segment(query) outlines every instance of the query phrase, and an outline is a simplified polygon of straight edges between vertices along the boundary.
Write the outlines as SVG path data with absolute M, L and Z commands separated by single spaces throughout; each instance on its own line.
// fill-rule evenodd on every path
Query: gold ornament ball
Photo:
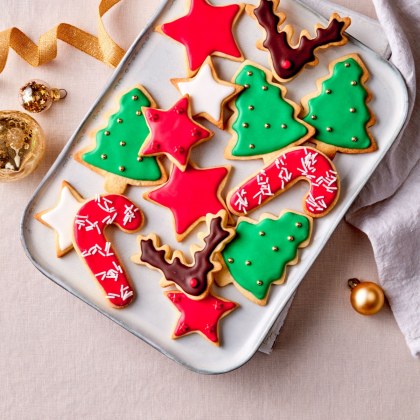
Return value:
M 67 93 L 64 89 L 51 88 L 46 82 L 39 80 L 30 80 L 21 87 L 19 91 L 19 99 L 20 103 L 25 110 L 32 113 L 39 113 L 49 109 L 53 103 L 65 97 Z
M 381 287 L 375 283 L 371 282 L 361 282 L 356 279 L 350 279 L 348 283 L 351 289 L 350 300 L 352 306 L 357 313 L 364 315 L 374 315 L 382 309 L 385 300 L 383 291 Z
M 0 111 L 0 181 L 6 182 L 20 179 L 25 177 L 31 173 L 37 166 L 44 154 L 45 148 L 45 139 L 44 134 L 41 128 L 35 120 L 27 114 L 17 111 Z

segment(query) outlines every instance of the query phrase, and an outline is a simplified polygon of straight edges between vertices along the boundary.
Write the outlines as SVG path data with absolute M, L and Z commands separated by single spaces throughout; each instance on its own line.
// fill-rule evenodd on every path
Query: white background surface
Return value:
M 0 76 L 0 109 L 17 109 L 16 91 L 28 78 L 40 78 L 69 91 L 69 98 L 38 118 L 48 137 L 48 153 L 40 168 L 32 177 L 17 184 L 1 185 L 1 268 L 0 293 L 4 301 L 0 309 L 0 333 L 2 337 L 0 352 L 0 407 L 5 418 L 113 418 L 117 416 L 128 418 L 225 418 L 394 418 L 415 419 L 420 414 L 419 393 L 419 362 L 411 357 L 388 309 L 372 319 L 356 315 L 348 303 L 347 278 L 356 276 L 376 280 L 375 268 L 369 243 L 359 232 L 342 223 L 307 276 L 297 295 L 272 356 L 258 354 L 240 370 L 222 376 L 208 377 L 186 371 L 53 284 L 36 271 L 25 257 L 18 238 L 20 215 L 32 192 L 112 73 L 111 69 L 59 41 L 59 57 L 55 62 L 39 68 L 31 68 L 11 51 L 6 69 Z M 93 32 L 96 25 L 96 2 L 51 2 L 2 1 L 2 28 L 17 25 L 34 39 L 57 23 L 64 21 Z M 106 19 L 111 33 L 126 49 L 146 22 L 156 2 L 124 1 Z M 362 1 L 352 2 L 351 7 L 373 14 L 372 9 Z

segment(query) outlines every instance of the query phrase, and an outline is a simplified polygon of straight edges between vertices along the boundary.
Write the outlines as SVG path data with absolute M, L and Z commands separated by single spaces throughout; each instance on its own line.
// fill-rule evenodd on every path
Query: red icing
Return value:
M 285 151 L 251 178 L 246 181 L 231 192 L 228 206 L 237 215 L 245 214 L 254 210 L 275 196 L 279 195 L 300 179 L 306 179 L 310 184 L 310 191 L 305 197 L 305 211 L 309 216 L 320 217 L 329 212 L 335 204 L 339 193 L 339 183 L 334 165 L 327 157 L 313 148 L 297 147 Z
M 214 6 L 203 0 L 191 0 L 190 8 L 188 14 L 171 22 L 166 23 L 161 26 L 162 32 L 185 46 L 191 71 L 197 70 L 209 55 L 216 53 L 221 53 L 236 58 L 241 57 L 241 53 L 232 34 L 232 27 L 237 16 L 241 10 L 241 6 L 236 4 L 224 6 Z
M 191 148 L 198 143 L 211 137 L 212 133 L 200 125 L 194 122 L 189 116 L 189 101 L 188 97 L 183 97 L 174 105 L 169 110 L 164 110 L 149 108 L 143 108 L 145 117 L 150 130 L 150 134 L 143 147 L 140 152 L 141 155 L 149 155 L 166 154 L 173 158 L 175 164 L 183 170 L 188 162 Z
M 211 341 L 218 344 L 218 323 L 220 319 L 238 306 L 235 302 L 228 301 L 209 294 L 201 300 L 192 300 L 180 291 L 168 292 L 167 296 L 181 313 L 172 336 L 175 338 L 194 332 L 201 332 Z
M 198 280 L 196 278 L 192 278 L 191 280 L 190 278 L 190 283 L 191 287 L 196 288 L 198 285 Z
M 225 178 L 228 174 L 228 169 L 224 167 L 220 167 L 201 169 L 195 168 L 189 165 L 184 172 L 183 172 L 174 165 L 169 180 L 162 186 L 146 194 L 150 200 L 169 208 L 172 212 L 174 217 L 176 234 L 180 235 L 184 234 L 188 229 L 197 223 L 208 214 L 217 214 L 220 210 L 225 209 L 224 205 L 218 196 L 219 190 Z
M 281 65 L 282 68 L 286 69 L 290 69 L 292 65 L 291 61 L 286 59 L 284 60 L 282 60 Z
M 82 206 L 75 217 L 74 228 L 74 244 L 95 278 L 104 291 L 111 304 L 116 307 L 125 307 L 134 299 L 134 291 L 129 282 L 126 274 L 111 244 L 107 239 L 104 232 L 107 226 L 114 224 L 124 231 L 135 232 L 140 228 L 143 222 L 142 212 L 130 200 L 123 196 L 110 194 L 111 195 L 98 196 Z

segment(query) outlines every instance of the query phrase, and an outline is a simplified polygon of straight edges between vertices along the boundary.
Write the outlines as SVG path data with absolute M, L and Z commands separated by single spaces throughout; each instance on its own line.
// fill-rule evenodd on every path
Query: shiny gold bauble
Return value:
M 20 103 L 25 110 L 32 113 L 39 113 L 49 109 L 53 103 L 65 97 L 68 93 L 63 89 L 51 88 L 47 83 L 40 80 L 30 80 L 21 87 L 19 91 L 19 99 Z
M 348 284 L 351 289 L 350 300 L 352 306 L 358 314 L 367 315 L 373 315 L 380 311 L 384 304 L 384 293 L 381 287 L 375 283 L 371 282 L 361 282 L 356 279 L 349 279 Z
M 0 181 L 13 181 L 23 178 L 31 173 L 36 167 L 43 156 L 45 149 L 45 139 L 44 134 L 41 128 L 35 120 L 27 114 L 17 111 L 0 111 Z

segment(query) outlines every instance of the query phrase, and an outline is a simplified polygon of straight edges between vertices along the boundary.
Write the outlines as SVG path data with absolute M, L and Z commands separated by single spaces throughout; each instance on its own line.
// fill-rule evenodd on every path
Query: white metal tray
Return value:
M 186 77 L 185 54 L 181 45 L 153 31 L 156 24 L 165 22 L 185 14 L 187 0 L 176 0 L 163 3 L 149 25 L 139 36 L 116 71 L 114 75 L 45 178 L 30 201 L 22 219 L 22 240 L 27 253 L 34 265 L 49 278 L 123 327 L 173 359 L 191 369 L 203 373 L 222 373 L 235 369 L 248 361 L 257 350 L 272 325 L 292 295 L 341 219 L 400 131 L 407 114 L 407 93 L 402 77 L 391 64 L 353 38 L 344 46 L 330 48 L 319 53 L 320 64 L 314 68 L 306 69 L 295 79 L 287 85 L 287 97 L 297 102 L 305 95 L 316 90 L 316 80 L 328 73 L 328 63 L 346 54 L 355 52 L 361 55 L 371 74 L 368 86 L 373 93 L 373 100 L 368 104 L 378 119 L 372 130 L 378 145 L 377 152 L 360 155 L 337 155 L 334 161 L 341 178 L 341 197 L 334 210 L 325 217 L 314 221 L 314 232 L 310 246 L 300 251 L 300 263 L 288 269 L 287 281 L 284 285 L 272 287 L 268 305 L 261 307 L 247 300 L 231 284 L 223 289 L 213 288 L 217 294 L 239 303 L 241 307 L 221 321 L 221 347 L 216 347 L 196 333 L 173 341 L 170 337 L 178 315 L 172 304 L 165 298 L 159 285 L 160 273 L 131 263 L 130 256 L 137 252 L 136 234 L 130 235 L 111 228 L 112 238 L 137 292 L 137 300 L 127 308 L 119 310 L 110 307 L 75 251 L 59 259 L 55 257 L 54 233 L 34 219 L 34 214 L 50 207 L 56 202 L 62 180 L 68 180 L 84 197 L 89 198 L 103 191 L 104 178 L 73 160 L 72 154 L 91 143 L 89 133 L 106 125 L 106 116 L 117 108 L 117 96 L 139 83 L 145 86 L 157 103 L 159 108 L 168 108 L 179 98 L 179 94 L 170 82 L 171 78 Z M 201 167 L 231 164 L 233 169 L 224 193 L 261 167 L 263 161 L 226 161 L 222 155 L 230 135 L 208 124 L 215 134 L 213 139 L 192 150 L 191 159 Z M 141 234 L 156 232 L 164 243 L 188 253 L 191 244 L 197 242 L 197 232 L 206 228 L 202 223 L 181 244 L 175 241 L 172 216 L 168 210 L 145 201 L 141 196 L 148 188 L 129 187 L 125 194 L 141 207 L 147 220 Z M 238 22 L 235 33 L 245 57 L 269 68 L 267 53 L 255 49 L 256 41 L 263 39 L 263 32 L 257 22 L 244 14 Z M 326 23 L 324 19 L 300 4 L 289 0 L 281 0 L 281 8 L 287 15 L 287 21 L 295 25 L 297 33 L 304 28 L 312 29 L 317 22 Z M 307 183 L 300 183 L 251 215 L 256 219 L 263 211 L 278 214 L 285 208 L 301 211 L 301 200 L 307 189 Z M 240 63 L 216 57 L 215 61 L 220 78 L 230 80 Z M 229 4 L 232 0 L 212 0 L 212 4 Z

